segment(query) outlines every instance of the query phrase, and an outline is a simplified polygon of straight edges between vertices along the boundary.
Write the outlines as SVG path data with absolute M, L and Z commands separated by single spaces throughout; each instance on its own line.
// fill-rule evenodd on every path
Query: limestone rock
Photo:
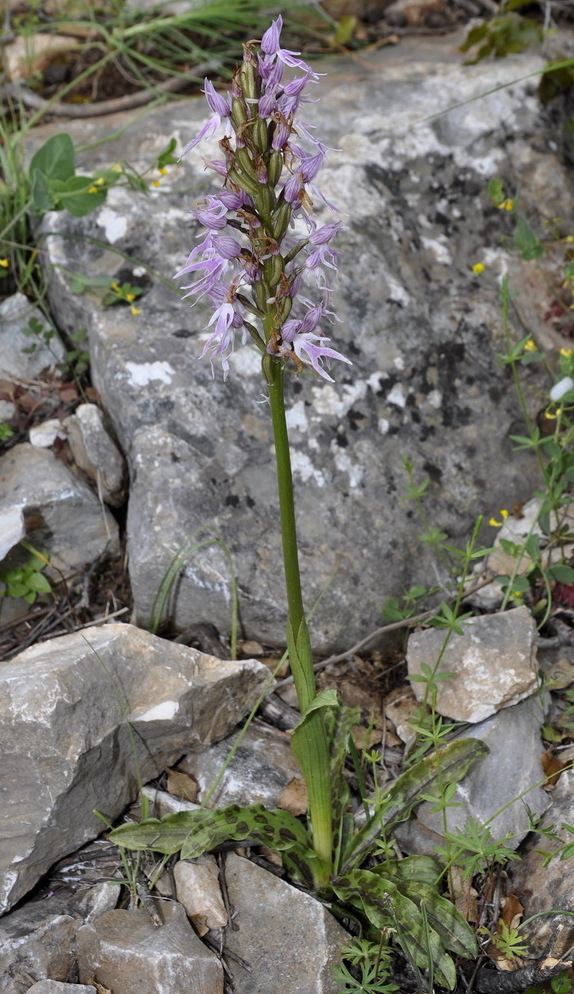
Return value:
M 476 819 L 480 826 L 488 824 L 493 839 L 503 839 L 510 834 L 507 844 L 510 848 L 516 848 L 531 829 L 525 805 L 539 818 L 550 804 L 550 797 L 540 786 L 544 776 L 541 764 L 542 746 L 540 735 L 543 712 L 538 699 L 533 697 L 512 707 L 503 709 L 482 722 L 466 729 L 460 736 L 476 738 L 486 743 L 490 753 L 474 765 L 456 790 L 452 800 L 459 807 L 447 807 L 446 814 L 448 831 L 455 832 L 458 827 L 463 828 L 469 816 Z M 396 836 L 409 852 L 432 852 L 435 844 L 442 844 L 442 814 L 430 810 L 432 805 L 425 801 L 416 811 L 416 821 L 400 827 Z M 423 826 L 423 832 L 417 836 L 417 826 Z
M 416 697 L 420 701 L 424 699 L 426 684 L 412 679 L 422 674 L 424 663 L 434 671 L 439 657 L 436 708 L 438 712 L 458 721 L 479 722 L 503 708 L 514 704 L 535 692 L 537 684 L 536 655 L 536 626 L 527 607 L 521 607 L 492 615 L 478 616 L 463 622 L 463 635 L 451 634 L 445 647 L 445 629 L 430 628 L 410 636 L 407 649 L 408 674 Z M 449 673 L 448 677 L 441 680 L 440 675 Z
M 223 994 L 223 969 L 218 959 L 198 938 L 187 920 L 184 909 L 178 904 L 162 902 L 158 905 L 158 913 L 165 923 L 160 927 L 155 927 L 146 911 L 117 910 L 108 912 L 93 922 L 78 929 L 77 940 L 80 981 L 86 983 L 93 979 L 113 991 L 123 994 L 180 994 L 193 988 L 193 994 Z
M 289 994 L 335 994 L 341 987 L 333 980 L 332 969 L 340 961 L 340 948 L 349 942 L 349 936 L 322 904 L 309 894 L 298 890 L 254 863 L 231 853 L 225 859 L 225 877 L 228 895 L 235 912 L 234 927 L 225 933 L 225 947 L 241 959 L 230 958 L 228 962 L 236 994 L 285 994 L 287 977 Z M 240 964 L 242 959 L 251 969 L 251 973 Z
M 74 939 L 77 923 L 72 916 L 65 914 L 54 914 L 48 901 L 44 901 L 25 906 L 0 919 L 0 994 L 25 994 L 30 987 L 30 981 L 46 978 L 62 981 L 67 981 L 74 962 Z
M 530 497 L 537 472 L 531 452 L 514 453 L 510 437 L 521 423 L 508 368 L 501 366 L 499 279 L 507 264 L 501 241 L 509 222 L 490 202 L 485 189 L 493 174 L 521 193 L 521 208 L 534 227 L 545 218 L 574 214 L 572 178 L 552 146 L 552 136 L 535 95 L 536 80 L 524 78 L 543 67 L 543 58 L 530 54 L 464 68 L 458 49 L 460 36 L 428 42 L 404 39 L 398 47 L 367 55 L 370 64 L 338 58 L 321 64 L 320 100 L 305 105 L 303 118 L 333 148 L 317 183 L 326 196 L 348 213 L 338 240 L 340 281 L 333 303 L 344 324 L 333 326 L 333 345 L 353 360 L 353 367 L 338 369 L 336 385 L 289 375 L 287 388 L 305 598 L 309 605 L 328 589 L 312 619 L 312 637 L 318 650 L 344 648 L 378 626 L 382 601 L 414 583 L 428 581 L 431 553 L 420 548 L 418 520 L 401 497 L 404 486 L 403 456 L 415 461 L 418 477 L 430 477 L 426 515 L 455 542 L 464 541 L 478 515 Z M 199 359 L 209 314 L 205 300 L 190 310 L 165 283 L 184 263 L 193 241 L 187 212 L 196 200 L 219 188 L 202 162 L 219 154 L 216 139 L 171 168 L 160 189 L 145 199 L 116 186 L 99 212 L 77 220 L 54 212 L 42 221 L 42 244 L 52 307 L 63 330 L 88 329 L 93 379 L 128 461 L 132 483 L 127 524 L 131 579 L 138 619 L 147 621 L 159 578 L 182 546 L 188 545 L 168 611 L 181 629 L 201 618 L 229 631 L 230 578 L 224 553 L 214 545 L 195 550 L 200 527 L 216 526 L 234 556 L 245 635 L 280 644 L 284 638 L 285 603 L 280 573 L 280 543 L 271 435 L 258 356 L 247 346 L 237 349 L 226 384 Z M 122 158 L 143 169 L 172 136 L 182 149 L 209 116 L 203 100 L 192 100 L 150 113 L 113 142 L 89 150 L 90 169 Z M 138 316 L 69 292 L 70 271 L 141 285 Z M 68 125 L 86 143 L 123 126 L 124 117 Z M 314 210 L 319 225 L 332 217 L 319 202 Z M 488 270 L 477 279 L 471 267 L 484 259 Z M 44 127 L 33 140 L 38 142 L 54 131 Z M 525 376 L 546 382 L 531 366 Z M 137 266 L 118 253 L 137 256 Z M 159 268 L 163 282 L 149 275 Z
M 17 507 L 13 507 L 0 510 L 0 561 L 7 555 L 14 546 L 18 544 L 25 535 L 25 526 L 24 517 L 21 508 Z
M 0 303 L 0 379 L 10 380 L 14 378 L 27 380 L 32 379 L 45 369 L 54 366 L 64 356 L 64 349 L 40 310 L 32 306 L 24 294 L 18 293 Z M 32 320 L 39 323 L 39 329 L 52 334 L 49 344 L 40 336 L 26 333 Z
M 33 994 L 96 994 L 96 988 L 91 985 L 71 984 L 50 980 L 41 980 L 28 989 Z
M 123 456 L 105 428 L 102 411 L 94 404 L 81 404 L 66 421 L 69 442 L 76 465 L 93 480 L 98 493 L 105 502 L 113 506 L 121 505 L 125 498 L 126 469 Z
M 233 742 L 225 740 L 203 752 L 196 752 L 183 758 L 177 768 L 191 775 L 198 781 L 200 800 L 214 781 L 225 763 L 227 767 L 216 791 L 210 801 L 210 806 L 224 806 L 230 804 L 241 804 L 261 803 L 269 807 L 276 807 L 281 792 L 292 778 L 302 776 L 299 767 L 291 751 L 288 738 L 270 727 L 251 725 L 227 765 L 227 761 Z
M 222 928 L 228 924 L 228 914 L 223 900 L 219 883 L 219 871 L 215 858 L 210 855 L 205 855 L 195 860 L 179 860 L 173 869 L 177 898 L 193 921 L 196 932 L 201 936 L 211 929 Z
M 118 525 L 110 512 L 102 506 L 91 489 L 79 479 L 49 450 L 22 443 L 8 450 L 0 459 L 0 511 L 22 509 L 26 526 L 26 537 L 33 546 L 48 555 L 54 568 L 53 580 L 61 579 L 57 569 L 67 576 L 93 562 L 108 549 L 113 552 L 118 548 Z
M 197 744 L 211 743 L 225 736 L 249 712 L 268 677 L 267 667 L 255 661 L 227 662 L 166 641 L 128 625 L 112 624 L 57 638 L 28 649 L 0 667 L 0 738 L 3 744 L 3 803 L 0 813 L 0 830 L 2 834 L 0 908 L 4 911 L 30 890 L 52 863 L 102 832 L 102 822 L 92 813 L 96 808 L 113 820 L 136 796 L 139 787 Z
M 561 862 L 560 852 L 563 845 L 573 841 L 572 833 L 565 826 L 574 824 L 574 769 L 563 771 L 554 790 L 549 796 L 550 807 L 541 823 L 541 830 L 551 830 L 556 837 L 552 840 L 540 833 L 533 833 L 522 862 L 511 865 L 511 884 L 525 908 L 525 918 L 552 910 L 574 912 L 574 875 L 571 858 Z M 529 928 L 529 938 L 540 956 L 549 936 L 546 929 L 541 929 L 542 920 Z M 567 929 L 569 946 L 574 940 L 571 924 Z M 547 862 L 544 854 L 553 854 L 554 858 Z M 560 924 L 567 927 L 570 922 L 565 918 Z M 548 917 L 547 924 L 552 925 L 552 918 Z

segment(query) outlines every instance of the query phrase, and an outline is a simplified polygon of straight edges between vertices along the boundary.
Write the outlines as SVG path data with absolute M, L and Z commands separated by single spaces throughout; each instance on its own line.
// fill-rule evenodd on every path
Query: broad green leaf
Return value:
M 49 580 L 44 574 L 38 573 L 32 573 L 27 579 L 29 589 L 40 593 L 51 592 L 51 586 Z
M 170 855 L 181 850 L 181 858 L 194 858 L 228 841 L 250 840 L 251 844 L 264 844 L 276 851 L 295 850 L 302 859 L 311 859 L 315 857 L 307 831 L 301 823 L 288 812 L 277 809 L 267 810 L 261 803 L 246 807 L 232 805 L 218 810 L 200 809 L 168 815 L 161 819 L 146 819 L 138 824 L 128 823 L 113 830 L 109 837 L 111 841 L 126 848 L 140 850 L 149 849 Z
M 357 27 L 358 21 L 356 16 L 352 15 L 344 15 L 338 20 L 333 39 L 333 45 L 346 45 L 352 38 Z
M 349 802 L 349 791 L 344 772 L 345 762 L 349 752 L 348 742 L 352 727 L 360 723 L 360 709 L 341 706 L 335 710 L 331 709 L 324 716 L 329 743 L 330 766 L 331 803 L 333 830 L 332 850 L 334 871 L 336 874 L 340 861 L 340 857 L 352 834 L 354 823 L 352 815 L 347 816 L 346 812 Z
M 209 817 L 210 811 L 206 809 L 199 809 L 190 812 L 186 811 L 168 815 L 161 819 L 152 818 L 143 820 L 139 823 L 133 822 L 128 822 L 114 829 L 109 836 L 114 843 L 125 848 L 136 850 L 152 850 L 167 854 L 172 854 L 180 851 L 190 831 L 192 817 L 193 824 L 199 826 L 204 818 Z
M 539 258 L 544 254 L 544 250 L 526 219 L 521 214 L 517 218 L 515 229 L 513 235 L 514 241 L 524 260 L 534 260 Z
M 34 206 L 38 211 L 44 212 L 56 208 L 50 192 L 47 179 L 41 172 L 38 171 L 31 175 L 31 193 Z
M 548 568 L 547 574 L 550 578 L 565 584 L 574 584 L 574 569 L 566 564 L 556 564 Z
M 436 753 L 425 757 L 397 778 L 383 797 L 380 805 L 372 817 L 354 837 L 344 855 L 342 867 L 342 871 L 346 871 L 353 865 L 358 865 L 363 859 L 379 836 L 392 831 L 396 825 L 408 819 L 413 809 L 421 800 L 421 794 L 430 792 L 439 776 L 441 784 L 457 782 L 463 778 L 472 764 L 488 754 L 488 747 L 479 740 L 467 738 L 455 740 L 445 746 Z
M 29 174 L 32 179 L 36 173 L 42 173 L 48 180 L 52 179 L 65 180 L 74 175 L 75 169 L 75 154 L 73 142 L 69 134 L 64 133 L 55 135 L 48 139 L 34 155 L 30 161 Z
M 417 904 L 403 893 L 391 880 L 368 870 L 355 869 L 350 873 L 340 878 L 332 886 L 340 899 L 359 909 L 377 930 L 398 924 L 397 937 L 407 956 L 422 968 L 428 968 L 429 953 L 432 958 L 438 982 L 451 990 L 456 985 L 456 974 L 453 962 L 446 952 L 439 936 L 432 927 L 424 927 L 422 916 Z
M 306 716 L 315 710 L 329 707 L 338 707 L 339 703 L 338 692 L 333 688 L 326 688 L 320 692 L 314 697 L 301 720 L 304 720 Z
M 400 887 L 410 882 L 423 883 L 433 886 L 441 874 L 441 867 L 439 861 L 434 857 L 426 855 L 415 855 L 377 865 L 371 868 L 373 872 L 380 872 L 394 881 Z
M 80 217 L 87 215 L 102 205 L 106 201 L 107 192 L 105 188 L 98 188 L 94 186 L 91 177 L 81 176 L 72 176 L 64 181 L 56 180 L 51 181 L 49 186 L 58 196 L 61 206 L 73 216 Z

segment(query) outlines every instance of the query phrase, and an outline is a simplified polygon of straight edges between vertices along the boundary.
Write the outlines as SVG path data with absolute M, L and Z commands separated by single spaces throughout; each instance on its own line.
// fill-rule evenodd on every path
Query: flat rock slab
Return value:
M 115 910 L 105 913 L 93 922 L 78 929 L 77 940 L 80 980 L 86 983 L 93 980 L 119 994 L 183 994 L 188 991 L 198 994 L 223 994 L 223 969 L 218 959 L 195 935 L 183 908 L 177 904 L 162 902 L 158 911 L 165 924 L 157 928 L 146 911 Z
M 235 994 L 285 994 L 286 989 L 291 994 L 335 994 L 341 987 L 333 979 L 332 968 L 340 962 L 340 949 L 349 942 L 349 936 L 322 904 L 309 894 L 298 890 L 254 863 L 231 853 L 225 859 L 225 877 L 228 895 L 235 912 L 233 924 L 225 933 L 225 947 L 246 963 L 249 970 L 230 957 L 227 963 L 232 974 Z
M 139 787 L 196 745 L 208 744 L 225 737 L 252 708 L 269 676 L 266 666 L 253 660 L 231 663 L 164 640 L 129 625 L 115 624 L 90 628 L 34 646 L 0 667 L 0 736 L 3 746 L 3 802 L 0 812 L 1 864 L 0 910 L 5 910 L 28 892 L 52 864 L 102 832 L 102 823 L 94 808 L 114 820 L 137 795 Z
M 408 675 L 418 701 L 424 700 L 427 684 L 418 680 L 427 666 L 437 677 L 436 711 L 457 721 L 480 722 L 501 709 L 515 704 L 534 693 L 538 682 L 536 662 L 536 626 L 526 606 L 504 612 L 472 618 L 462 623 L 463 635 L 452 633 L 445 644 L 447 632 L 440 628 L 430 628 L 410 636 L 407 648 Z
M 287 391 L 306 604 L 318 602 L 311 633 L 317 649 L 342 649 L 378 626 L 382 601 L 416 582 L 428 582 L 432 553 L 421 549 L 417 516 L 401 498 L 405 483 L 403 458 L 407 455 L 430 480 L 426 509 L 429 519 L 455 541 L 467 536 L 477 516 L 531 495 L 537 470 L 530 453 L 513 453 L 510 438 L 522 421 L 507 368 L 501 366 L 499 279 L 508 262 L 500 240 L 511 235 L 512 220 L 491 204 L 485 188 L 493 175 L 520 192 L 521 210 L 535 227 L 543 218 L 574 214 L 572 178 L 562 163 L 535 93 L 536 79 L 525 79 L 543 67 L 541 56 L 525 55 L 469 67 L 460 65 L 459 36 L 429 43 L 413 39 L 354 61 L 338 57 L 318 66 L 329 73 L 315 89 L 320 102 L 305 104 L 303 118 L 333 147 L 317 185 L 348 214 L 338 240 L 340 281 L 333 303 L 344 324 L 333 326 L 333 345 L 353 360 L 353 366 L 336 370 L 337 384 L 289 375 Z M 209 361 L 199 362 L 209 313 L 204 301 L 191 310 L 169 283 L 193 246 L 197 230 L 186 211 L 218 185 L 202 162 L 220 154 L 215 139 L 176 164 L 148 198 L 114 187 L 105 206 L 85 219 L 47 214 L 41 230 L 51 306 L 63 330 L 88 329 L 93 378 L 130 465 L 131 489 L 127 527 L 131 581 L 138 618 L 146 623 L 160 578 L 181 549 L 180 572 L 166 610 L 180 628 L 204 619 L 230 630 L 230 576 L 224 552 L 217 546 L 196 547 L 201 527 L 216 526 L 232 554 L 239 583 L 242 622 L 247 636 L 282 644 L 285 612 L 271 431 L 259 358 L 248 346 L 236 350 L 228 382 L 212 378 Z M 127 117 L 65 125 L 79 144 L 106 138 L 84 161 L 89 168 L 123 159 L 143 171 L 173 136 L 181 150 L 209 116 L 203 99 L 154 110 L 135 124 Z M 128 307 L 104 308 L 96 295 L 70 293 L 73 274 L 138 284 L 143 290 L 135 317 Z M 314 213 L 320 225 L 332 217 L 319 203 Z M 529 367 L 525 374 L 546 389 L 546 379 Z M 62 128 L 59 124 L 34 135 L 35 142 Z M 478 279 L 471 268 L 483 260 L 488 270 Z
M 473 765 L 465 778 L 456 788 L 452 801 L 455 806 L 446 808 L 447 829 L 452 833 L 464 828 L 468 819 L 474 819 L 480 827 L 488 825 L 493 839 L 507 839 L 507 846 L 515 849 L 531 829 L 526 805 L 536 817 L 541 817 L 550 804 L 550 795 L 540 787 L 544 777 L 541 761 L 543 747 L 540 736 L 540 727 L 544 718 L 539 699 L 532 697 L 512 707 L 503 709 L 480 724 L 469 727 L 460 736 L 479 739 L 489 747 L 488 755 Z M 443 819 L 441 813 L 431 811 L 432 804 L 425 802 L 417 808 L 416 819 L 398 827 L 397 836 L 408 852 L 433 852 L 436 845 L 443 845 Z

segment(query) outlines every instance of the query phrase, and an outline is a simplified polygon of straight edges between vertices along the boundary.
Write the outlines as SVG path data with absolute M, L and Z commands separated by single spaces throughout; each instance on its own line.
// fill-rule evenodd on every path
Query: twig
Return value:
M 20 82 L 8 83 L 0 87 L 0 99 L 10 98 L 21 101 L 25 106 L 35 110 L 40 110 L 52 115 L 73 118 L 88 118 L 107 115 L 140 107 L 152 101 L 157 93 L 176 93 L 185 90 L 191 83 L 196 82 L 207 72 L 221 68 L 221 61 L 210 60 L 193 68 L 193 76 L 188 73 L 156 83 L 150 88 L 109 100 L 83 105 L 53 101 L 39 96 Z

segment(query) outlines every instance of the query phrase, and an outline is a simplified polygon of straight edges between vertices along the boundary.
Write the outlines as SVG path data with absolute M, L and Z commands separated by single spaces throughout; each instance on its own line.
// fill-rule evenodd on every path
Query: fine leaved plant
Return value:
M 311 373 L 331 382 L 331 363 L 351 363 L 331 345 L 325 327 L 334 321 L 329 274 L 336 273 L 337 258 L 332 243 L 344 222 L 314 183 L 328 148 L 298 116 L 299 107 L 319 77 L 296 53 L 281 47 L 282 18 L 278 16 L 259 41 L 245 43 L 243 61 L 234 74 L 229 97 L 221 95 L 207 79 L 203 89 L 212 116 L 184 151 L 185 155 L 223 126 L 226 134 L 220 141 L 221 157 L 207 164 L 223 181 L 223 191 L 210 195 L 191 213 L 206 229 L 178 276 L 192 277 L 184 288 L 193 300 L 208 298 L 214 307 L 202 355 L 220 363 L 226 378 L 236 340 L 250 341 L 260 353 L 274 436 L 278 486 L 278 517 L 280 522 L 288 608 L 286 640 L 301 716 L 290 741 L 308 787 L 309 805 L 307 825 L 286 811 L 255 805 L 196 810 L 119 826 L 109 835 L 119 846 L 192 858 L 229 840 L 265 846 L 280 852 L 291 877 L 363 924 L 366 938 L 375 942 L 383 932 L 393 935 L 414 968 L 428 970 L 438 983 L 450 989 L 457 983 L 453 956 L 474 957 L 478 949 L 472 929 L 436 885 L 441 873 L 436 861 L 423 856 L 392 861 L 379 842 L 410 814 L 423 795 L 459 780 L 487 748 L 472 739 L 453 741 L 430 752 L 378 794 L 361 827 L 357 829 L 344 770 L 352 729 L 359 719 L 358 709 L 341 706 L 335 690 L 317 692 L 310 638 L 304 611 L 299 568 L 295 505 L 285 410 L 284 379 L 290 373 Z M 335 219 L 319 226 L 312 213 L 313 198 L 333 212 Z M 283 78 L 286 65 L 296 73 L 287 83 Z M 448 628 L 457 625 L 444 613 Z

